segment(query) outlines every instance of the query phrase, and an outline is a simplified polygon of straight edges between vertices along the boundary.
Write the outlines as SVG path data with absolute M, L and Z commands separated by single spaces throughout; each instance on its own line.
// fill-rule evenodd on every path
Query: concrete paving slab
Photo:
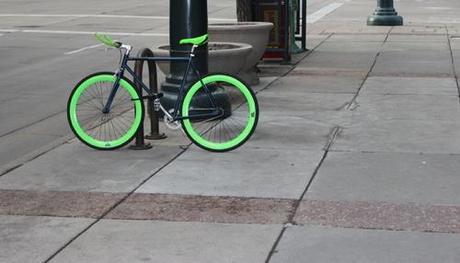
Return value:
M 416 42 L 407 42 L 395 41 L 393 42 L 387 42 L 384 46 L 371 75 L 383 76 L 387 75 L 398 76 L 410 76 L 414 75 L 424 77 L 449 77 L 453 75 L 451 57 L 447 41 L 442 42 L 424 42 L 420 41 Z
M 341 51 L 315 51 L 299 64 L 299 67 L 304 68 L 321 68 L 330 69 L 331 71 L 339 69 L 345 70 L 364 71 L 368 71 L 372 65 L 377 51 L 374 53 L 369 52 L 367 53 L 345 53 Z
M 19 135 L 37 135 L 58 136 L 63 136 L 72 132 L 68 124 L 66 112 L 62 112 L 55 115 L 25 127 L 21 129 L 10 135 L 10 136 Z M 50 127 L 54 127 L 51 130 Z
M 444 36 L 444 39 L 439 41 L 429 41 L 430 38 L 428 38 L 428 41 L 417 40 L 413 41 L 409 41 L 411 39 L 409 35 L 408 41 L 391 41 L 387 41 L 384 46 L 384 51 L 425 51 L 429 54 L 429 51 L 442 51 L 447 52 L 449 51 L 449 47 L 447 39 L 447 36 Z M 406 52 L 407 54 L 411 54 L 411 52 Z M 420 58 L 424 58 L 423 54 Z
M 458 95 L 458 93 L 455 78 L 431 78 L 423 77 L 419 78 L 405 77 L 378 77 L 369 77 L 366 81 L 361 91 L 361 95 L 365 96 L 369 94 L 392 95 Z
M 258 94 L 257 96 L 261 112 L 265 113 L 274 112 L 292 112 L 325 111 L 338 111 L 344 108 L 348 104 L 349 104 L 355 95 L 351 93 L 338 93 L 334 94 L 330 93 L 309 93 L 294 89 L 284 88 L 280 89 L 270 88 Z
M 342 68 L 350 70 L 369 70 L 374 61 L 376 54 L 379 52 L 381 43 L 375 42 L 364 42 L 364 44 L 353 46 L 353 42 L 349 42 L 351 46 L 341 46 L 339 42 L 327 42 L 323 44 L 313 53 L 309 57 L 299 64 L 300 67 L 304 67 L 308 66 L 313 67 L 319 67 Z
M 309 28 L 307 25 L 307 37 L 306 48 L 310 50 L 316 47 L 322 43 L 328 36 L 328 34 L 315 34 L 309 30 Z M 299 47 L 301 45 L 298 41 L 297 43 Z M 292 55 L 295 56 L 295 55 L 296 54 Z M 302 52 L 301 54 L 303 54 Z
M 64 100 L 58 100 L 55 96 L 41 95 L 30 95 L 26 96 L 16 97 L 12 99 L 7 101 L 3 101 L 0 105 L 0 120 L 5 120 L 0 129 L 0 135 L 4 135 L 12 132 L 21 127 L 27 126 L 29 123 L 38 121 L 44 117 L 32 120 L 31 116 L 27 116 L 26 112 L 37 112 L 43 113 L 46 112 L 50 115 L 56 114 L 60 112 L 65 102 Z M 27 110 L 23 108 L 31 101 L 35 102 L 33 111 L 30 110 L 29 106 Z
M 294 226 L 287 229 L 278 247 L 278 252 L 274 254 L 270 262 L 304 262 L 307 260 L 315 262 L 352 262 L 356 263 L 361 262 L 415 262 L 419 263 L 444 262 L 454 263 L 460 261 L 460 235 L 456 234 L 447 234 L 392 231 L 377 231 L 358 229 L 350 229 L 319 227 L 300 227 Z
M 332 148 L 333 150 L 346 151 L 394 152 L 419 153 L 433 153 L 460 154 L 460 122 L 436 121 L 431 120 L 429 121 L 387 120 L 373 120 L 372 122 L 360 120 L 355 118 L 351 120 L 351 124 L 342 130 Z
M 50 262 L 115 262 L 187 262 L 263 262 L 269 252 L 281 229 L 280 225 L 253 225 L 221 224 L 138 221 L 102 220 L 63 251 Z
M 348 34 L 343 34 L 337 33 L 333 35 L 328 39 L 328 42 L 341 42 L 339 43 L 347 42 L 359 42 L 357 43 L 366 42 L 378 42 L 382 43 L 387 37 L 387 35 L 385 34 L 352 34 L 354 35 Z
M 451 36 L 451 46 L 453 51 L 458 51 L 460 48 L 460 38 L 459 38 L 460 36 Z M 459 54 L 456 52 L 455 52 L 455 53 Z
M 356 93 L 363 81 L 361 77 L 351 76 L 340 76 L 340 77 L 309 75 L 308 74 L 304 75 L 297 71 L 279 79 L 270 86 L 268 90 L 272 90 L 280 93 L 287 92 L 316 93 Z
M 192 143 L 181 129 L 173 130 L 169 128 L 165 125 L 163 121 L 159 121 L 159 133 L 166 135 L 166 138 L 157 140 L 152 140 L 145 138 L 145 142 L 150 144 L 155 147 L 159 146 L 160 147 L 171 147 L 179 149 L 187 147 Z M 144 121 L 144 135 L 151 135 L 150 123 L 148 121 Z M 134 140 L 131 144 L 135 144 Z
M 362 116 L 367 120 L 371 121 L 390 120 L 420 120 L 424 121 L 433 120 L 460 122 L 460 113 L 459 100 L 457 95 L 453 96 L 435 95 L 360 95 L 355 104 L 358 108 L 355 113 L 355 117 Z
M 344 21 L 329 21 L 323 20 L 315 23 L 313 30 L 317 32 L 318 31 L 324 34 L 334 33 L 335 34 L 386 34 L 393 28 L 389 26 L 367 26 L 365 22 L 361 21 L 352 21 L 348 20 L 346 24 Z M 370 14 L 367 14 L 362 17 L 365 17 Z M 368 10 L 373 10 L 372 8 Z M 371 13 L 372 11 L 368 12 Z
M 64 218 L 42 217 L 8 216 L 2 215 L 0 218 L 0 249 L 0 261 L 12 263 L 43 262 L 72 238 L 94 221 L 91 219 Z
M 383 51 L 379 57 L 375 66 L 370 76 L 406 76 L 411 77 L 415 76 L 420 77 L 452 77 L 453 73 L 450 53 L 447 51 L 414 51 L 403 50 L 399 51 Z
M 416 34 L 412 35 L 408 34 L 396 34 L 392 32 L 388 38 L 388 42 L 420 42 L 424 43 L 429 42 L 434 42 L 440 46 L 445 46 L 445 44 L 447 40 L 447 36 L 442 34 L 430 34 L 432 35 L 424 34 Z
M 247 146 L 225 154 L 217 154 L 205 152 L 193 147 L 175 160 L 174 164 L 166 167 L 140 188 L 136 192 L 141 193 L 183 194 L 194 195 L 219 196 L 266 197 L 289 198 L 299 198 L 314 171 L 322 156 L 322 152 L 315 152 L 301 151 L 292 149 L 288 152 L 274 149 L 252 149 Z
M 445 26 L 440 25 L 438 26 L 434 25 L 414 24 L 410 24 L 400 27 L 394 27 L 391 32 L 393 34 L 406 34 L 411 35 L 409 34 L 426 35 L 445 35 L 446 33 Z
M 457 191 L 460 186 L 458 178 L 460 166 L 460 155 L 438 154 L 377 153 L 348 153 L 330 152 L 307 193 L 304 199 L 315 200 L 375 201 L 384 201 L 396 203 L 405 203 L 410 202 L 422 204 L 451 205 L 460 205 L 460 198 Z
M 3 154 L 0 155 L 0 167 L 23 156 L 32 151 L 44 145 L 51 143 L 60 137 L 59 136 L 51 135 L 24 134 L 20 134 L 8 135 L 0 138 L 0 147 Z
M 74 191 L 107 192 L 129 192 L 164 165 L 181 151 L 176 147 L 157 147 L 147 151 L 135 151 L 125 148 L 114 151 L 96 151 L 75 140 L 71 143 L 63 145 L 5 175 L 0 178 L 0 189 L 30 190 L 43 191 Z
M 316 112 L 309 114 L 304 114 L 297 112 L 283 112 L 279 113 L 265 113 L 261 115 L 255 132 L 248 142 L 242 147 L 248 147 L 258 149 L 280 149 L 289 150 L 293 149 L 302 150 L 322 151 L 329 141 L 329 135 L 337 124 L 349 119 L 342 120 L 342 112 L 331 112 L 324 114 L 320 114 Z
M 369 69 L 363 68 L 354 68 L 356 69 L 351 68 L 331 67 L 315 67 L 312 65 L 308 64 L 304 66 L 306 67 L 300 66 L 296 67 L 295 69 L 291 71 L 290 76 L 315 76 L 338 77 L 353 77 L 363 79 L 368 75 Z
M 460 76 L 460 39 L 453 39 L 451 43 L 452 45 L 452 53 L 454 61 L 455 72 L 457 76 Z M 459 92 L 460 94 L 460 91 Z
M 259 80 L 260 81 L 259 84 L 255 85 L 251 85 L 252 90 L 258 93 L 260 91 L 272 86 L 274 81 L 280 77 L 276 76 L 272 76 L 268 77 L 269 76 L 265 77 L 260 77 Z
M 262 71 L 257 76 L 266 77 L 281 76 L 286 74 L 290 71 L 292 70 L 293 66 L 291 65 L 284 65 L 276 64 L 268 62 L 260 62 L 258 65 L 259 70 Z
M 346 53 L 350 54 L 350 53 L 359 55 L 360 54 L 365 54 L 369 53 L 373 54 L 377 52 L 381 49 L 382 42 L 372 42 L 360 41 L 362 42 L 342 41 L 340 42 L 327 40 L 327 41 L 318 47 L 315 51 L 320 52 L 329 51 L 334 53 L 339 51 L 342 53 Z M 349 40 L 353 40 L 355 35 L 349 35 Z

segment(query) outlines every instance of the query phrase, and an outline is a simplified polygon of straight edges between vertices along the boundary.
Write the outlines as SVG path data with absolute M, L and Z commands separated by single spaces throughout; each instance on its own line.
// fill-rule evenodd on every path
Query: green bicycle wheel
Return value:
M 102 111 L 112 90 L 115 80 L 114 73 L 108 72 L 99 72 L 86 77 L 77 84 L 70 95 L 67 106 L 67 113 L 68 121 L 72 130 L 78 139 L 90 147 L 101 150 L 110 150 L 122 147 L 131 141 L 134 137 L 144 118 L 144 105 L 133 85 L 130 81 L 124 78 L 120 80 L 120 84 L 108 114 Z
M 223 74 L 210 74 L 194 84 L 187 92 L 182 103 L 181 112 L 183 117 L 182 122 L 183 129 L 192 142 L 204 149 L 210 151 L 221 152 L 233 150 L 245 143 L 252 135 L 257 125 L 259 113 L 257 100 L 253 91 L 242 81 L 234 77 Z

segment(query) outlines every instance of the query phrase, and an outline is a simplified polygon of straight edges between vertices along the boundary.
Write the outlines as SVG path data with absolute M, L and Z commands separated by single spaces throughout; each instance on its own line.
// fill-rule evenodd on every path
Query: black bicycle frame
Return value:
M 137 77 L 133 69 L 130 68 L 128 64 L 129 61 L 137 61 L 141 60 L 143 61 L 176 62 L 187 62 L 187 66 L 182 79 L 178 98 L 175 103 L 174 110 L 172 114 L 174 121 L 186 118 L 190 118 L 188 116 L 184 117 L 179 115 L 179 108 L 185 92 L 185 86 L 187 77 L 191 68 L 193 71 L 204 86 L 205 93 L 212 94 L 208 88 L 204 82 L 203 84 L 201 73 L 195 68 L 193 61 L 194 55 L 192 52 L 189 57 L 129 57 L 129 54 L 124 54 L 121 62 L 119 70 L 115 73 L 116 79 L 112 90 L 103 109 L 103 113 L 108 113 L 116 93 L 119 87 L 120 81 L 124 75 L 126 70 L 133 78 L 135 84 L 138 84 L 147 92 L 148 96 L 153 98 L 155 95 L 143 82 L 142 80 Z M 213 96 L 209 95 L 212 107 L 217 108 L 216 103 Z M 214 116 L 217 114 L 202 114 L 193 117 L 199 117 Z M 145 99 L 141 97 L 140 99 Z

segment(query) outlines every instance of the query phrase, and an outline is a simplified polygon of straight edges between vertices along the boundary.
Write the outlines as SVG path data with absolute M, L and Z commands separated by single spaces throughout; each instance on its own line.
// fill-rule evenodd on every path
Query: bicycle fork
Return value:
M 120 68 L 115 72 L 114 77 L 116 78 L 113 87 L 109 96 L 106 103 L 103 108 L 102 111 L 104 114 L 108 114 L 110 111 L 112 103 L 119 88 L 121 79 L 122 79 L 127 63 L 132 47 L 128 45 L 121 45 L 121 49 L 122 48 L 126 49 L 126 53 L 123 56 L 120 61 Z
M 103 108 L 102 111 L 104 114 L 108 114 L 110 112 L 111 106 L 115 97 L 117 91 L 118 91 L 120 84 L 122 73 L 123 72 L 119 71 L 115 74 L 116 79 L 112 89 L 110 93 L 106 103 Z

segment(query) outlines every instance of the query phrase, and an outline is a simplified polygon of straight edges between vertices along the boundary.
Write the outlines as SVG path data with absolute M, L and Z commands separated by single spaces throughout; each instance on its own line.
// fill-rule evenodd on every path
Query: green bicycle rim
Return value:
M 86 143 L 97 148 L 106 149 L 110 149 L 119 147 L 123 145 L 133 137 L 142 121 L 142 106 L 136 91 L 126 80 L 122 79 L 120 81 L 120 88 L 124 88 L 130 95 L 134 101 L 135 111 L 136 113 L 132 125 L 126 133 L 118 139 L 110 141 L 103 141 L 95 139 L 87 133 L 81 126 L 78 120 L 77 114 L 78 110 L 78 102 L 83 92 L 89 87 L 98 82 L 114 82 L 116 78 L 112 75 L 108 75 L 102 74 L 101 75 L 97 75 L 90 78 L 81 83 L 75 91 L 69 104 L 69 117 L 72 128 L 78 137 Z
M 248 103 L 249 110 L 248 115 L 248 123 L 242 132 L 236 137 L 229 141 L 221 143 L 217 143 L 209 141 L 204 138 L 198 133 L 195 130 L 190 119 L 186 118 L 182 121 L 184 128 L 193 141 L 205 148 L 217 151 L 225 151 L 238 146 L 246 140 L 250 136 L 257 121 L 257 106 L 252 94 L 248 88 L 239 80 L 230 76 L 218 74 L 220 75 L 211 75 L 202 79 L 203 83 L 207 84 L 218 81 L 226 82 L 232 84 L 242 92 Z M 192 86 L 184 99 L 182 107 L 182 116 L 189 116 L 189 108 L 193 97 L 202 86 L 201 81 L 199 81 Z

